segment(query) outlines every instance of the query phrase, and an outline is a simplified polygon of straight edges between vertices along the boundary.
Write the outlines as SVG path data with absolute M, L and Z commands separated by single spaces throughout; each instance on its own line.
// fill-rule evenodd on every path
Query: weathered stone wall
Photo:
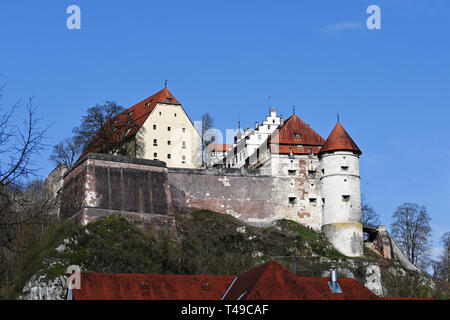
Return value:
M 257 224 L 269 224 L 275 220 L 284 218 L 291 219 L 320 230 L 322 220 L 318 178 L 308 176 L 308 171 L 312 165 L 315 169 L 318 164 L 303 160 L 296 160 L 294 165 L 289 161 L 285 163 L 289 167 L 294 166 L 297 172 L 292 176 L 272 176 L 264 175 L 258 170 L 251 170 L 227 168 L 215 169 L 194 169 L 166 168 L 164 162 L 96 154 L 90 154 L 65 175 L 63 191 L 62 218 L 71 218 L 84 223 L 114 213 L 120 212 L 141 219 L 147 214 L 167 215 L 178 213 L 185 213 L 200 209 L 207 209 L 223 213 L 227 213 L 247 222 Z M 288 200 L 296 197 L 295 204 Z M 317 200 L 311 205 L 311 197 Z
M 274 179 L 269 176 L 263 176 L 256 170 L 227 169 L 195 170 L 187 170 L 170 168 L 169 171 L 169 182 L 172 201 L 172 207 L 175 212 L 184 213 L 199 209 L 208 209 L 218 212 L 230 214 L 240 219 L 251 222 L 259 222 L 263 223 L 271 221 L 276 216 L 275 208 L 272 198 L 274 190 Z
M 86 223 L 96 217 L 105 216 L 105 212 L 129 212 L 151 214 L 166 215 L 170 213 L 170 195 L 167 176 L 167 169 L 164 162 L 151 160 L 133 159 L 124 157 L 96 154 L 89 154 L 69 172 L 64 177 L 61 211 L 62 218 L 72 218 L 81 222 Z M 96 209 L 103 209 L 102 214 Z

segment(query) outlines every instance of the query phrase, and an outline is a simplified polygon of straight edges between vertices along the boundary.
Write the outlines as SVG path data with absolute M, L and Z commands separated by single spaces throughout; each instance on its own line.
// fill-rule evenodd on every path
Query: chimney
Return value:
M 342 293 L 342 291 L 339 285 L 338 280 L 337 266 L 336 265 L 337 261 L 336 259 L 332 259 L 332 264 L 330 272 L 330 281 L 328 282 L 330 289 L 332 293 Z

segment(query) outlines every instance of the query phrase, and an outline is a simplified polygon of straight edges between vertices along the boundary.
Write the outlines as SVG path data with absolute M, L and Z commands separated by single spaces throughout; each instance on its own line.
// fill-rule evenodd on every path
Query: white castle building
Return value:
M 359 157 L 362 153 L 339 121 L 326 141 L 307 124 L 294 114 L 285 121 L 276 115 L 276 110 L 271 108 L 269 117 L 260 125 L 256 124 L 254 130 L 246 130 L 243 136 L 237 135 L 233 147 L 229 149 L 221 162 L 225 168 L 247 168 L 258 169 L 264 174 L 273 176 L 283 180 L 289 179 L 290 189 L 281 193 L 288 198 L 280 199 L 280 205 L 285 206 L 284 201 L 288 203 L 289 207 L 283 207 L 286 217 L 298 221 L 315 229 L 320 229 L 328 239 L 339 251 L 347 256 L 361 256 L 363 252 L 363 233 L 361 221 L 361 200 L 359 166 Z

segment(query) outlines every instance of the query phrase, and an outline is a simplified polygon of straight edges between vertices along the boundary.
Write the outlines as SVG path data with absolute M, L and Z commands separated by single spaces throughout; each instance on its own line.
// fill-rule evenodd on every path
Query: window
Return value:
M 128 135 L 130 133 L 131 129 L 128 129 L 125 134 L 126 135 Z
M 288 175 L 290 176 L 294 176 L 296 174 L 296 170 L 288 170 Z
M 301 134 L 300 133 L 296 133 L 295 136 L 296 139 L 300 139 L 301 138 Z
M 290 197 L 288 198 L 289 204 L 296 204 L 297 200 L 297 198 L 295 197 Z
M 294 157 L 293 150 L 291 147 L 289 148 L 290 152 L 289 157 L 292 158 Z
M 182 162 L 183 164 L 186 163 L 186 156 L 183 155 L 182 158 Z
M 215 157 L 215 151 L 212 151 L 211 153 L 211 157 Z
M 154 124 L 153 127 L 154 130 L 156 130 L 156 124 Z
M 170 131 L 171 131 L 171 127 L 167 127 L 167 130 Z
M 325 198 L 322 198 L 322 203 L 325 204 Z
M 312 204 L 317 204 L 317 198 L 309 198 L 309 202 Z
M 186 149 L 186 142 L 184 141 L 182 141 L 182 149 Z
M 341 170 L 344 171 L 348 171 L 348 168 L 350 167 L 346 166 L 341 166 Z
M 316 170 L 308 170 L 308 177 L 311 178 L 315 178 L 316 172 Z
M 261 140 L 262 137 L 259 133 L 258 138 L 258 140 Z
M 167 142 L 168 145 L 171 145 L 171 141 L 169 139 Z
M 129 112 L 128 116 L 131 117 L 133 115 L 133 111 Z
M 309 155 L 314 155 L 313 149 L 310 148 L 309 151 Z
M 157 153 L 154 153 L 154 158 L 157 158 Z
M 153 139 L 153 146 L 157 146 L 157 139 Z
M 171 154 L 167 154 L 167 159 L 171 159 Z
M 183 134 L 186 130 L 186 128 L 182 128 L 182 129 Z
M 174 117 L 178 116 L 176 115 L 178 114 L 174 113 Z
M 348 202 L 350 199 L 350 195 L 342 195 L 342 200 L 346 202 Z
M 162 114 L 161 110 L 159 113 L 160 117 Z
M 275 119 L 273 119 L 273 123 L 275 123 Z
M 325 175 L 325 170 L 324 169 L 321 170 L 323 175 L 324 173 Z

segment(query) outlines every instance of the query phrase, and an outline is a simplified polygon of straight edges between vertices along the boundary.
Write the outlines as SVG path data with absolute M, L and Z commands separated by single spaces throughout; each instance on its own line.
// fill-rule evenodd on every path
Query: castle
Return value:
M 295 113 L 285 120 L 278 116 L 276 110 L 272 108 L 267 119 L 260 124 L 256 122 L 254 130 L 246 129 L 243 134 L 239 130 L 232 145 L 207 148 L 205 158 L 210 166 L 201 166 L 201 137 L 179 102 L 166 88 L 130 108 L 118 117 L 126 115 L 129 123 L 139 124 L 136 131 L 128 129 L 125 133 L 131 141 L 140 135 L 144 142 L 145 149 L 142 157 L 132 158 L 115 155 L 99 154 L 103 151 L 92 145 L 85 150 L 75 166 L 65 173 L 60 211 L 61 217 L 77 219 L 84 224 L 96 218 L 119 212 L 138 219 L 170 222 L 172 213 L 184 213 L 199 209 L 207 209 L 232 215 L 249 223 L 266 224 L 281 218 L 291 219 L 322 232 L 338 251 L 349 257 L 363 256 L 363 228 L 361 224 L 361 203 L 359 165 L 360 150 L 339 121 L 326 140 L 298 117 Z

